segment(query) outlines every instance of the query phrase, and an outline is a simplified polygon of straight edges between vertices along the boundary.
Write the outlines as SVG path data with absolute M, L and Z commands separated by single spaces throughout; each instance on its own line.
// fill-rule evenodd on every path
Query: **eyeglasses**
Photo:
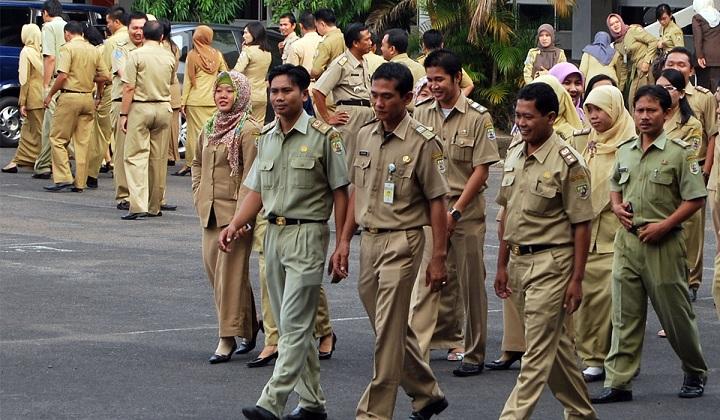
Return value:
M 673 92 L 678 90 L 677 88 L 671 85 L 667 85 L 663 86 L 664 85 L 659 85 L 669 92 Z

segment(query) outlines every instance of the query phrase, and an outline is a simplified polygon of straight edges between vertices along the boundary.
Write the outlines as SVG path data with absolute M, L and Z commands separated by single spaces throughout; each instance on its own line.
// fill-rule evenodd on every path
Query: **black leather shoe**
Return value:
M 81 193 L 85 190 L 84 189 L 76 187 L 72 187 L 71 190 L 73 192 L 77 193 Z
M 176 211 L 177 209 L 177 205 L 173 205 L 163 204 L 161 206 L 161 210 L 168 211 Z
M 511 357 L 507 360 L 498 359 L 488 363 L 485 363 L 485 367 L 489 370 L 508 370 L 516 361 L 520 361 L 523 355 L 523 352 L 508 352 Z
M 99 172 L 102 173 L 108 173 L 110 171 L 110 167 L 108 165 L 104 164 L 100 166 Z
M 129 213 L 121 217 L 122 220 L 135 220 L 140 218 L 144 218 L 148 216 L 148 214 L 144 212 L 140 212 L 142 213 Z
M 88 177 L 86 181 L 87 188 L 95 189 L 98 188 L 98 182 L 97 178 L 92 177 Z
M 17 173 L 18 171 L 18 167 L 16 166 L 12 166 L 14 167 L 7 168 L 3 168 L 0 170 L 4 173 Z
M 242 408 L 242 412 L 245 417 L 250 420 L 280 420 L 279 418 L 269 411 L 259 406 L 253 407 L 246 407 Z
M 283 417 L 283 420 L 327 420 L 327 414 L 325 411 L 319 412 L 310 411 L 305 409 L 301 407 L 296 407 L 291 413 Z
M 147 213 L 147 217 L 151 218 L 154 217 L 162 217 L 162 211 L 159 211 L 159 212 L 155 214 L 149 213 Z
M 604 370 L 599 374 L 590 374 L 582 373 L 583 378 L 586 383 L 596 382 L 605 379 L 605 372 Z
M 475 364 L 462 362 L 459 367 L 453 371 L 453 375 L 459 377 L 463 377 L 476 376 L 482 373 L 484 367 L 480 364 Z
M 191 172 L 191 168 L 190 167 L 186 167 L 184 168 L 179 170 L 171 174 L 171 175 L 176 176 L 184 176 Z
M 234 343 L 232 348 L 228 354 L 223 355 L 219 354 L 215 354 L 208 359 L 209 364 L 215 364 L 224 363 L 230 361 L 232 356 L 234 352 L 237 347 L 237 343 Z
M 264 331 L 262 321 L 259 320 L 258 327 L 255 331 L 251 340 L 243 339 L 234 354 L 244 354 L 248 353 L 253 350 L 256 346 L 257 338 L 259 331 Z
M 632 391 L 616 389 L 614 388 L 604 388 L 599 395 L 590 398 L 593 404 L 599 404 L 621 402 L 632 401 Z
M 417 412 L 412 412 L 409 418 L 411 420 L 426 420 L 431 419 L 432 415 L 436 415 L 439 414 L 447 408 L 449 404 L 446 398 L 443 397 L 442 399 L 436 401 L 429 404 L 419 411 Z
M 37 179 L 50 179 L 52 174 L 51 172 L 47 172 L 43 173 L 34 173 L 32 176 L 32 178 Z
M 330 360 L 335 350 L 337 341 L 337 337 L 335 333 L 333 331 L 332 334 L 332 346 L 331 351 L 327 352 L 319 352 L 318 354 L 319 360 Z
M 702 377 L 695 375 L 690 375 L 686 374 L 684 378 L 684 382 L 678 395 L 681 398 L 697 398 L 702 396 L 704 392 L 704 387 L 707 381 L 707 377 Z
M 118 203 L 116 207 L 119 210 L 129 210 L 129 202 L 126 201 L 122 201 Z
M 69 191 L 75 186 L 71 183 L 59 183 L 49 186 L 42 187 L 47 191 L 50 192 L 58 192 Z
M 277 351 L 264 358 L 258 357 L 247 363 L 247 367 L 250 368 L 262 367 L 268 365 L 270 362 L 278 357 L 278 353 Z
M 692 302 L 696 302 L 697 299 L 698 289 L 697 287 L 690 287 L 689 290 L 689 297 L 691 301 Z
M 167 166 L 170 167 L 174 167 L 176 165 L 176 161 L 174 160 L 168 160 L 167 162 Z

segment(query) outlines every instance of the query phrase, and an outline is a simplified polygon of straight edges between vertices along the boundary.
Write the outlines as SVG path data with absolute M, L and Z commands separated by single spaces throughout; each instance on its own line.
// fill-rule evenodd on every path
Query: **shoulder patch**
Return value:
M 415 131 L 425 138 L 427 140 L 431 140 L 435 137 L 435 133 L 429 128 L 421 124 L 418 124 L 416 128 L 415 126 Z
M 570 147 L 566 146 L 559 150 L 560 157 L 561 156 L 562 157 L 567 166 L 572 166 L 578 162 L 577 158 L 573 152 Z
M 346 56 L 342 56 L 338 61 L 338 64 L 342 65 L 346 64 L 348 60 Z
M 580 130 L 576 130 L 573 132 L 573 136 L 581 136 L 590 134 L 591 130 L 591 128 L 587 128 Z
M 468 103 L 470 107 L 481 113 L 484 113 L 488 111 L 485 107 L 474 101 L 472 99 L 466 98 Z
M 315 118 L 311 118 L 311 123 L 310 125 L 315 129 L 325 135 L 330 131 L 332 127 L 324 122 L 320 120 Z
M 673 138 L 672 141 L 673 142 L 680 146 L 684 148 L 686 148 L 690 147 L 690 144 L 678 138 Z
M 330 131 L 329 137 L 331 148 L 335 154 L 340 154 L 344 153 L 344 149 L 342 141 L 341 134 L 336 130 L 334 129 Z
M 711 94 L 711 91 L 708 89 L 700 85 L 695 85 L 697 86 L 694 86 L 697 91 L 707 94 Z

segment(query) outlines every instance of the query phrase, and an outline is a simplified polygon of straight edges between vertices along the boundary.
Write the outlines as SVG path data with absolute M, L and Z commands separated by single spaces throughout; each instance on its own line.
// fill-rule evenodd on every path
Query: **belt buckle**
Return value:
M 373 234 L 377 234 L 379 233 L 379 229 L 375 228 L 368 228 L 367 231 Z
M 521 255 L 520 250 L 520 246 L 518 245 L 511 245 L 511 251 L 515 256 L 519 256 Z
M 276 225 L 285 226 L 287 222 L 285 217 L 278 216 L 275 220 Z

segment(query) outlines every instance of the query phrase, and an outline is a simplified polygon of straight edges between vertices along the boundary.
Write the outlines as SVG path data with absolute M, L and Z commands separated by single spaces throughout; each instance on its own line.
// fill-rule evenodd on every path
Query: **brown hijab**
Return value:
M 189 52 L 187 60 L 187 74 L 190 79 L 191 86 L 195 87 L 196 77 L 197 66 L 203 71 L 214 76 L 217 75 L 222 59 L 219 52 L 211 46 L 213 38 L 213 31 L 210 27 L 203 25 L 199 25 L 196 29 L 193 35 L 193 49 Z
M 606 23 L 610 33 L 615 42 L 622 42 L 626 34 L 629 29 L 629 27 L 624 21 L 620 15 L 615 13 L 612 13 L 607 16 Z M 621 24 L 621 28 L 620 32 L 615 32 L 610 28 L 609 20 L 613 17 L 618 18 Z
M 555 46 L 555 31 L 552 25 L 548 24 L 541 24 L 537 31 L 537 47 L 540 51 L 533 64 L 532 74 L 535 75 L 541 71 L 547 71 L 555 65 L 558 61 L 560 56 L 561 50 Z M 540 46 L 539 37 L 542 32 L 547 32 L 551 38 L 551 44 L 547 47 Z

